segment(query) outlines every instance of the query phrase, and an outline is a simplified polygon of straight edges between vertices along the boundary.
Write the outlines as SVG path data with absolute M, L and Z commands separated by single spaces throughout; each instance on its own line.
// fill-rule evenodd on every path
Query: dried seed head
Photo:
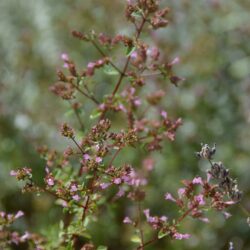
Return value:
M 216 144 L 213 144 L 215 145 L 211 148 L 208 144 L 204 144 L 204 146 L 202 143 L 202 147 L 200 152 L 196 152 L 196 155 L 200 158 L 211 160 L 213 155 L 215 154 L 216 150 Z
M 65 137 L 73 138 L 74 136 L 74 132 L 72 128 L 66 123 L 64 123 L 63 125 L 62 123 L 61 130 L 61 134 Z

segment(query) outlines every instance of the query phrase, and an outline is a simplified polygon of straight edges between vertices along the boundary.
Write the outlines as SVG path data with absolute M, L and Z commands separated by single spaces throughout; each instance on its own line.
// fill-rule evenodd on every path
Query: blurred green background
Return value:
M 169 58 L 180 57 L 181 63 L 175 67 L 176 72 L 187 79 L 178 89 L 167 84 L 166 89 L 169 94 L 164 102 L 169 112 L 174 116 L 183 118 L 184 124 L 178 131 L 176 142 L 166 143 L 162 152 L 154 154 L 157 164 L 153 174 L 146 204 L 154 213 L 171 215 L 170 209 L 162 197 L 165 191 L 175 191 L 180 185 L 179 180 L 204 173 L 207 166 L 197 161 L 193 153 L 199 149 L 200 142 L 212 143 L 216 142 L 218 146 L 217 160 L 221 160 L 238 180 L 240 189 L 244 191 L 243 205 L 250 210 L 250 85 L 250 2 L 246 0 L 202 0 L 198 1 L 178 0 L 162 0 L 162 4 L 171 7 L 169 27 L 152 34 L 155 41 Z M 26 216 L 15 223 L 17 230 L 27 230 L 54 235 L 62 209 L 53 204 L 53 199 L 48 196 L 37 197 L 29 194 L 22 195 L 17 182 L 9 176 L 9 170 L 26 165 L 34 168 L 36 181 L 41 181 L 43 177 L 44 162 L 40 160 L 35 148 L 40 145 L 46 144 L 59 150 L 65 147 L 66 141 L 59 136 L 58 127 L 61 122 L 73 119 L 67 116 L 67 104 L 49 92 L 48 88 L 56 79 L 55 72 L 61 65 L 60 54 L 65 51 L 83 68 L 88 61 L 98 57 L 97 51 L 71 37 L 70 30 L 88 31 L 92 29 L 112 35 L 116 33 L 126 33 L 130 31 L 123 14 L 126 1 L 94 0 L 64 0 L 56 1 L 42 0 L 38 1 L 28 0 L 0 0 L 0 189 L 0 210 L 12 212 L 22 209 Z M 210 214 L 213 219 L 209 225 L 188 219 L 182 228 L 183 232 L 192 232 L 192 239 L 175 243 L 166 239 L 147 249 L 200 249 L 228 249 L 228 242 L 233 240 L 236 250 L 250 250 L 250 229 L 246 222 L 245 214 L 236 206 L 229 211 L 235 215 L 226 221 L 218 213 Z M 123 215 L 118 213 L 116 217 L 108 212 L 101 220 L 102 226 L 96 227 L 95 242 L 109 245 L 113 249 L 124 249 L 130 229 L 125 225 L 121 230 L 118 226 Z M 100 80 L 100 92 L 108 87 Z M 130 155 L 129 159 L 136 162 L 136 155 Z M 122 210 L 121 205 L 117 205 L 117 211 Z

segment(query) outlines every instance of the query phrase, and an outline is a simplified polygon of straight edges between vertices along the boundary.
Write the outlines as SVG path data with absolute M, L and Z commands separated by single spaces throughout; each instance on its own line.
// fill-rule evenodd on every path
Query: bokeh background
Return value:
M 169 58 L 180 57 L 181 63 L 175 68 L 178 74 L 187 79 L 179 88 L 167 85 L 168 97 L 164 101 L 170 113 L 183 118 L 184 123 L 177 133 L 177 140 L 173 143 L 166 143 L 162 152 L 154 155 L 157 161 L 151 182 L 152 189 L 148 190 L 147 206 L 155 213 L 171 215 L 171 209 L 161 196 L 167 191 L 174 192 L 180 185 L 179 180 L 192 177 L 198 174 L 204 174 L 206 164 L 198 162 L 194 155 L 201 142 L 212 143 L 216 142 L 218 146 L 217 160 L 221 160 L 238 180 L 240 189 L 244 191 L 242 204 L 250 211 L 250 42 L 250 2 L 246 0 L 201 0 L 197 1 L 179 0 L 162 0 L 163 4 L 171 8 L 169 28 L 153 33 L 154 40 Z M 123 14 L 126 1 L 94 0 L 66 0 L 54 1 L 44 0 L 38 1 L 0 0 L 0 162 L 0 210 L 14 212 L 20 209 L 27 215 L 13 225 L 19 230 L 28 230 L 45 234 L 52 238 L 57 239 L 56 231 L 61 214 L 61 209 L 53 203 L 53 199 L 48 196 L 39 197 L 29 194 L 21 194 L 18 184 L 9 174 L 9 170 L 28 165 L 34 169 L 36 181 L 41 182 L 44 174 L 44 163 L 37 154 L 36 147 L 46 144 L 59 150 L 65 147 L 66 143 L 59 135 L 58 127 L 61 122 L 69 120 L 73 123 L 73 119 L 67 111 L 68 105 L 49 92 L 48 88 L 56 79 L 55 70 L 61 67 L 60 53 L 66 52 L 83 67 L 88 61 L 98 56 L 95 50 L 71 37 L 70 31 L 74 29 L 82 31 L 94 30 L 110 34 L 121 33 L 128 33 L 130 29 Z M 233 240 L 236 250 L 250 250 L 250 229 L 246 222 L 246 217 L 237 205 L 229 211 L 235 215 L 226 221 L 218 213 L 210 214 L 213 219 L 209 225 L 198 223 L 192 220 L 186 220 L 183 231 L 192 232 L 192 239 L 175 243 L 165 239 L 148 249 L 167 249 L 171 250 L 188 249 L 200 250 L 213 249 L 228 249 L 228 242 Z M 130 227 L 122 227 L 123 232 L 118 226 L 123 215 L 123 204 L 116 207 L 119 217 L 108 211 L 95 228 L 94 242 L 108 245 L 113 249 L 126 249 L 124 243 L 129 240 Z M 127 157 L 136 163 L 136 154 Z M 100 87 L 100 91 L 107 88 L 104 82 Z

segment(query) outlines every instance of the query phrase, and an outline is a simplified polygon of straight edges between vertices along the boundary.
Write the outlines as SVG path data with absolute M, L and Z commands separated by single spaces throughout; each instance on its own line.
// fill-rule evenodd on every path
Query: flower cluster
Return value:
M 146 220 L 153 230 L 158 232 L 157 237 L 147 242 L 142 242 L 140 247 L 137 249 L 143 249 L 143 247 L 166 236 L 169 236 L 174 239 L 181 240 L 190 238 L 192 235 L 185 233 L 179 233 L 178 228 L 183 220 L 188 216 L 201 221 L 205 223 L 209 223 L 209 219 L 205 216 L 208 208 L 217 210 L 223 214 L 227 218 L 231 216 L 226 210 L 229 207 L 240 201 L 240 195 L 236 196 L 236 193 L 242 194 L 237 188 L 236 181 L 233 182 L 231 189 L 226 188 L 222 185 L 227 177 L 229 179 L 229 171 L 221 167 L 220 172 L 214 170 L 214 163 L 211 162 L 212 166 L 211 170 L 208 170 L 208 174 L 217 180 L 222 181 L 218 185 L 211 183 L 212 178 L 204 178 L 197 176 L 191 180 L 183 180 L 184 187 L 178 188 L 178 197 L 174 197 L 171 193 L 165 193 L 165 200 L 173 202 L 177 205 L 181 213 L 179 217 L 171 220 L 166 216 L 152 216 L 149 209 L 145 209 L 144 213 Z M 197 155 L 202 158 L 210 160 L 216 151 L 215 145 L 212 149 L 206 143 Z M 138 223 L 127 216 L 124 220 L 124 223 L 133 225 L 134 227 L 138 227 Z
M 6 213 L 2 211 L 0 211 L 0 236 L 1 234 L 0 241 L 0 248 L 3 249 L 8 249 L 6 248 L 10 245 L 14 245 L 15 246 L 28 242 L 33 249 L 42 250 L 46 250 L 43 246 L 44 240 L 41 236 L 27 232 L 27 231 L 22 235 L 18 232 L 14 231 L 10 228 L 13 223 L 25 214 L 21 211 L 19 211 L 15 214 Z
M 207 159 L 211 164 L 211 168 L 208 172 L 210 177 L 206 180 L 199 176 L 190 181 L 183 181 L 183 186 L 178 191 L 178 198 L 166 192 L 165 199 L 175 203 L 180 211 L 180 216 L 172 220 L 165 215 L 160 216 L 152 215 L 149 208 L 143 208 L 143 203 L 147 198 L 146 187 L 150 180 L 155 163 L 151 152 L 163 149 L 163 141 L 174 142 L 177 129 L 182 125 L 182 119 L 178 117 L 171 117 L 164 106 L 163 101 L 166 94 L 166 82 L 170 82 L 176 86 L 184 79 L 174 73 L 174 66 L 180 62 L 178 57 L 171 60 L 158 48 L 141 40 L 141 34 L 147 30 L 155 30 L 168 26 L 168 21 L 166 17 L 169 12 L 169 8 L 160 8 L 158 0 L 127 0 L 126 15 L 127 19 L 134 25 L 134 33 L 130 36 L 118 34 L 112 37 L 102 33 L 98 35 L 93 31 L 87 34 L 76 31 L 71 32 L 73 36 L 92 45 L 100 55 L 99 59 L 89 61 L 84 69 L 78 70 L 73 60 L 65 52 L 61 56 L 63 69 L 57 72 L 58 81 L 50 89 L 53 93 L 68 102 L 79 123 L 79 131 L 66 123 L 62 124 L 60 129 L 61 135 L 71 144 L 61 153 L 43 146 L 39 147 L 38 151 L 44 161 L 45 168 L 43 185 L 36 184 L 32 177 L 32 170 L 26 167 L 15 171 L 11 171 L 11 175 L 24 182 L 23 191 L 44 192 L 54 196 L 56 204 L 61 205 L 67 217 L 60 228 L 61 241 L 59 246 L 68 244 L 73 249 L 97 249 L 90 237 L 92 233 L 89 224 L 96 221 L 104 205 L 108 206 L 112 203 L 127 199 L 137 207 L 137 215 L 126 216 L 123 222 L 134 226 L 139 237 L 138 248 L 142 250 L 148 245 L 166 236 L 177 240 L 188 239 L 190 234 L 179 232 L 179 228 L 183 220 L 188 216 L 205 222 L 209 221 L 205 214 L 206 208 L 212 208 L 226 214 L 225 209 L 239 201 L 241 194 L 237 187 L 237 183 L 229 175 L 222 163 L 211 162 L 216 150 L 215 146 L 211 148 L 205 143 L 197 154 L 200 158 Z M 102 96 L 96 93 L 92 83 L 99 79 L 96 75 L 97 70 L 102 70 L 104 74 L 116 81 L 110 93 Z M 137 155 L 142 149 L 146 152 L 146 157 L 135 163 L 127 162 L 122 152 L 134 151 Z M 106 51 L 111 52 L 115 46 L 125 47 L 126 52 L 120 56 L 119 62 L 115 56 L 107 55 Z M 147 223 L 152 230 L 152 234 L 158 234 L 153 239 L 146 241 L 144 235 L 144 227 Z M 89 128 L 82 120 L 82 113 L 91 120 Z M 88 100 L 93 111 L 89 112 L 89 108 L 84 109 Z M 210 183 L 213 178 L 218 184 Z
M 228 169 L 226 169 L 222 162 L 212 162 L 211 160 L 216 151 L 216 147 L 215 144 L 212 148 L 207 144 L 203 145 L 201 151 L 196 153 L 198 157 L 205 159 L 209 160 L 209 161 L 211 165 L 211 169 L 207 170 L 209 180 L 210 178 L 214 179 L 218 182 L 219 188 L 227 194 L 231 198 L 233 202 L 239 202 L 241 199 L 242 193 L 238 188 L 237 181 L 233 179 L 230 177 L 230 173 Z

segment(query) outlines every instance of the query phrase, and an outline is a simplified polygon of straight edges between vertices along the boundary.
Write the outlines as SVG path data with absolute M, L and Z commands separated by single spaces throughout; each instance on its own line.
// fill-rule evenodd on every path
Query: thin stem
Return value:
M 163 74 L 160 72 L 155 72 L 153 73 L 149 73 L 140 75 L 143 77 L 147 77 L 156 76 Z
M 91 40 L 91 42 L 93 45 L 103 57 L 107 57 L 107 56 L 98 45 L 94 40 Z M 109 61 L 109 64 L 113 66 L 113 68 L 115 68 L 121 75 L 122 73 L 122 71 L 111 61 Z
M 128 67 L 131 57 L 132 56 L 128 56 L 127 60 L 126 61 L 125 65 L 121 74 L 120 73 L 120 77 L 112 93 L 112 99 L 118 90 L 121 84 L 122 80 L 124 77 Z M 136 37 L 135 40 L 139 40 L 138 39 L 143 29 L 144 25 L 146 21 L 146 18 L 143 17 L 142 21 L 137 31 Z
M 82 220 L 82 224 L 84 222 L 87 212 L 90 199 L 90 195 L 88 195 L 87 198 L 85 205 L 83 208 Z
M 90 189 L 90 194 L 87 195 L 87 199 L 85 205 L 83 209 L 82 220 L 82 222 L 83 224 L 86 217 L 89 206 L 91 194 L 93 194 L 94 190 L 95 179 L 97 178 L 97 172 L 95 168 L 94 171 L 94 175 L 91 181 L 88 185 Z
M 84 131 L 85 130 L 83 122 L 82 122 L 78 111 L 74 109 L 74 112 L 80 125 L 82 131 Z
M 193 206 L 185 212 L 182 216 L 178 218 L 174 225 L 175 226 L 185 219 L 197 206 Z
M 58 199 L 60 199 L 66 202 L 70 202 L 70 200 L 64 198 L 57 195 L 57 194 L 50 190 L 46 188 L 40 187 L 39 188 L 40 190 L 53 196 Z M 81 204 L 76 202 L 73 203 L 79 207 L 83 208 L 85 207 Z
M 138 247 L 137 250 L 142 250 L 147 246 L 153 243 L 158 240 L 158 236 L 156 235 L 155 237 L 150 240 L 146 242 L 141 246 Z
M 69 102 L 69 103 L 75 114 L 80 125 L 81 130 L 85 131 L 84 130 L 84 125 L 82 121 L 78 111 L 73 107 L 70 101 Z
M 120 74 L 119 78 L 111 95 L 111 101 L 112 101 L 114 97 L 117 92 L 118 91 L 123 79 L 126 75 L 126 72 L 128 68 L 131 57 L 131 55 L 130 54 L 127 58 L 127 59 L 123 68 L 122 72 L 120 72 Z M 137 28 L 137 33 L 135 39 L 137 41 L 143 29 L 144 25 L 146 21 L 146 17 L 143 17 L 142 21 L 138 29 Z M 103 119 L 107 111 L 107 109 L 104 109 L 99 119 L 99 121 Z
M 112 93 L 111 99 L 112 97 L 112 100 L 118 90 L 125 75 L 125 73 L 127 70 L 131 57 L 132 56 L 128 56 L 128 57 L 127 59 L 124 67 L 122 73 L 121 73 L 117 83 Z
M 141 250 L 144 250 L 144 235 L 141 223 L 141 215 L 142 213 L 141 204 L 139 201 L 137 206 L 138 214 L 138 226 L 140 234 L 141 243 L 140 248 L 141 246 Z
M 81 152 L 82 154 L 86 154 L 85 153 L 78 143 L 77 142 L 74 137 L 71 137 L 72 140 Z
M 173 227 L 177 226 L 177 224 L 178 224 L 186 218 L 197 206 L 193 206 L 189 209 L 183 214 L 181 215 L 183 216 L 179 217 L 173 225 Z M 159 240 L 158 236 L 156 235 L 154 238 L 144 243 L 143 246 L 141 246 L 138 248 L 136 249 L 140 250 L 144 250 L 143 249 L 142 247 L 144 247 L 153 243 L 158 240 Z
M 71 83 L 74 87 L 75 88 L 82 94 L 86 97 L 91 100 L 96 104 L 99 105 L 99 101 L 94 98 L 96 97 L 92 96 L 91 96 L 83 91 L 83 90 L 80 89 L 79 86 L 78 86 L 75 84 L 71 82 Z
M 244 214 L 248 217 L 250 217 L 250 214 L 248 210 L 241 204 L 239 204 L 240 208 Z
M 122 148 L 120 147 L 115 153 L 111 159 L 109 164 L 108 165 L 110 168 L 112 166 L 113 162 L 116 158 L 120 152 Z

